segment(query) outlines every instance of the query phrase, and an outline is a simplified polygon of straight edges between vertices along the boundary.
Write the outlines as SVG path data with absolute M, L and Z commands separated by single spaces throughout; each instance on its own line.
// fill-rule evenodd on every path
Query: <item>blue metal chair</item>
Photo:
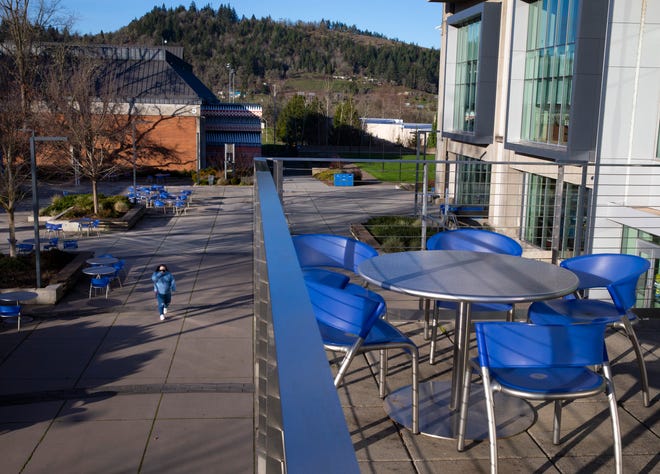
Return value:
M 357 267 L 363 261 L 375 257 L 378 253 L 374 248 L 367 244 L 351 238 L 337 235 L 325 234 L 303 234 L 294 236 L 292 238 L 298 259 L 306 279 L 315 279 L 324 284 L 341 288 L 345 287 L 350 278 L 344 274 L 327 269 L 327 267 L 341 269 L 357 275 Z
M 630 310 L 636 304 L 636 287 L 640 276 L 646 273 L 650 265 L 646 259 L 633 255 L 611 253 L 584 255 L 564 260 L 560 265 L 576 274 L 580 280 L 577 294 L 562 299 L 533 303 L 529 308 L 528 319 L 535 324 L 568 324 L 594 322 L 606 322 L 609 326 L 624 330 L 635 352 L 640 373 L 643 399 L 644 405 L 648 407 L 650 403 L 648 376 L 641 347 L 631 323 L 637 322 L 637 316 Z M 597 288 L 606 288 L 611 301 L 605 301 L 583 297 L 583 291 Z
M 123 271 L 125 275 L 125 271 L 124 268 L 125 262 L 122 258 L 115 263 L 111 265 L 115 269 L 115 273 L 111 276 L 111 280 L 115 280 L 118 282 L 120 287 L 124 287 L 123 286 L 121 279 L 121 274 Z
M 64 250 L 69 249 L 76 249 L 78 248 L 78 244 L 77 240 L 71 239 L 67 239 L 63 240 L 63 248 Z
M 17 251 L 19 255 L 27 255 L 31 253 L 34 249 L 34 245 L 33 244 L 23 243 L 17 243 L 16 246 Z
M 44 245 L 44 250 L 47 250 L 58 249 L 59 239 L 58 237 L 52 237 L 50 238 L 49 239 L 49 243 Z
M 155 199 L 153 202 L 153 206 L 156 208 L 162 208 L 164 215 L 166 212 L 166 203 L 163 201 L 159 199 Z
M 98 238 L 99 236 L 100 238 L 100 220 L 98 219 L 93 219 L 91 223 L 91 231 L 97 232 L 96 233 Z
M 383 302 L 379 301 L 341 289 L 306 280 L 307 287 L 324 345 L 326 350 L 337 351 L 345 353 L 334 380 L 334 385 L 338 388 L 355 356 L 370 351 L 384 351 L 388 349 L 402 349 L 410 355 L 412 363 L 412 432 L 419 433 L 418 356 L 418 349 L 410 339 L 381 317 L 385 310 Z M 381 352 L 379 375 L 379 394 L 382 399 L 385 395 L 386 375 L 386 365 Z
M 174 209 L 174 211 L 176 215 L 187 214 L 187 209 L 186 200 L 176 199 L 173 205 Z
M 427 249 L 432 250 L 464 250 L 505 254 L 517 256 L 522 256 L 522 248 L 518 242 L 508 236 L 488 230 L 467 228 L 469 229 L 459 229 L 440 232 L 434 235 L 427 240 Z
M 20 331 L 21 319 L 21 306 L 17 304 L 15 305 L 0 305 L 0 316 L 3 320 L 11 318 L 17 318 L 17 331 Z
M 607 396 L 612 423 L 616 472 L 622 472 L 622 447 L 616 399 L 612 377 L 604 342 L 605 324 L 591 324 L 549 326 L 510 322 L 477 322 L 475 326 L 478 351 L 478 362 L 485 392 L 489 435 L 491 472 L 496 474 L 498 461 L 494 396 L 495 391 L 530 400 L 548 400 L 554 403 L 553 444 L 560 444 L 560 438 L 562 401 L 597 396 L 604 392 Z M 458 450 L 464 450 L 464 434 L 467 421 L 471 371 L 468 365 L 464 374 L 464 386 L 458 440 Z M 602 367 L 602 373 L 593 372 L 592 366 Z
M 427 250 L 457 250 L 504 254 L 516 256 L 522 256 L 522 248 L 520 244 L 508 236 L 494 232 L 480 229 L 459 229 L 440 232 L 427 239 Z M 458 305 L 454 302 L 436 301 L 434 307 L 433 320 L 431 326 L 431 343 L 429 361 L 433 365 L 435 361 L 435 350 L 439 310 L 448 310 L 455 313 Z M 489 303 L 476 303 L 471 306 L 472 313 L 495 313 L 504 312 L 508 321 L 513 321 L 513 306 L 509 304 Z M 425 338 L 429 339 L 429 313 L 425 310 L 425 323 L 424 332 Z
M 90 282 L 89 294 L 89 298 L 91 299 L 93 289 L 96 294 L 96 290 L 101 290 L 105 289 L 105 294 L 106 300 L 108 297 L 110 281 L 110 278 L 104 276 L 99 278 L 92 278 Z

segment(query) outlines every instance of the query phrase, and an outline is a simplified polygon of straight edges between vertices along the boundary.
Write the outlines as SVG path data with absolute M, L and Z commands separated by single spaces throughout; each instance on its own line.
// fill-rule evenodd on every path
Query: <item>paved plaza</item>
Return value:
M 88 279 L 84 276 L 60 304 L 28 309 L 35 319 L 19 331 L 7 325 L 0 329 L 0 456 L 3 473 L 253 473 L 252 234 L 252 187 L 194 186 L 190 212 L 181 216 L 148 213 L 132 230 L 79 239 L 80 250 L 112 254 L 127 261 L 127 275 L 121 287 L 114 285 L 107 301 L 103 296 L 87 299 Z M 488 472 L 488 443 L 469 442 L 467 452 L 457 453 L 454 441 L 412 435 L 391 421 L 383 410 L 372 372 L 361 358 L 351 369 L 339 393 L 362 473 L 445 473 Z M 611 434 L 604 400 L 571 403 L 565 410 L 561 446 L 551 445 L 550 407 L 541 405 L 537 422 L 526 432 L 500 442 L 500 472 L 612 472 Z M 608 340 L 620 405 L 625 472 L 650 472 L 660 471 L 660 347 L 660 320 L 643 320 L 637 329 L 646 354 L 652 393 L 652 407 L 646 408 L 641 404 L 633 355 L 623 335 L 611 333 Z M 409 206 L 411 194 L 401 191 L 393 198 L 392 185 L 377 184 L 338 191 L 305 176 L 285 180 L 286 215 L 293 233 L 316 232 L 348 233 L 348 225 L 374 212 Z M 428 365 L 428 341 L 423 340 L 417 301 L 384 291 L 391 317 L 420 344 L 422 380 L 450 378 L 451 323 L 445 324 L 438 365 Z M 178 281 L 168 320 L 159 322 L 150 276 L 159 263 L 166 263 Z M 392 388 L 407 383 L 409 371 L 406 359 L 392 352 L 390 364 Z M 19 212 L 19 240 L 31 237 L 32 225 L 27 223 L 30 206 L 27 202 Z M 108 192 L 120 192 L 131 183 L 108 183 Z M 175 181 L 168 186 L 174 189 L 191 188 Z M 0 228 L 6 229 L 6 214 L 0 214 Z M 42 189 L 44 199 L 56 188 Z

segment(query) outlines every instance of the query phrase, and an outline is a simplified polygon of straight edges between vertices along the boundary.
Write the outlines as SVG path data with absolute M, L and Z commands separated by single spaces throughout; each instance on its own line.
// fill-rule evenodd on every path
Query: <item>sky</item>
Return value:
M 430 3 L 425 0 L 344 0 L 325 1 L 307 0 L 196 0 L 195 4 L 199 9 L 208 4 L 215 9 L 222 4 L 232 6 L 240 19 L 244 16 L 249 18 L 253 15 L 257 18 L 270 16 L 274 20 L 283 20 L 317 22 L 322 19 L 341 22 L 350 26 L 354 25 L 359 29 L 381 34 L 389 38 L 416 44 L 420 46 L 439 49 L 440 45 L 440 33 L 437 28 L 442 19 L 442 3 Z M 164 5 L 168 8 L 183 5 L 188 8 L 193 0 L 61 0 L 60 5 L 67 13 L 75 17 L 73 30 L 83 34 L 114 31 L 149 12 L 156 6 Z

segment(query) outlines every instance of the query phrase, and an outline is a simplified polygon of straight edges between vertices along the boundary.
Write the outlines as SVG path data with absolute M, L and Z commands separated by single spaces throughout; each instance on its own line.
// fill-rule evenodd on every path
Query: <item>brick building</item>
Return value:
M 213 165 L 222 167 L 224 163 L 225 144 L 233 144 L 236 158 L 244 166 L 251 166 L 252 158 L 261 153 L 261 106 L 221 103 L 211 90 L 194 75 L 191 65 L 183 60 L 183 47 L 156 47 L 103 45 L 80 48 L 84 53 L 102 59 L 105 63 L 103 80 L 112 81 L 119 113 L 135 115 L 133 135 L 143 138 L 167 151 L 167 157 L 141 151 L 139 138 L 136 144 L 138 167 L 156 167 L 165 171 L 191 171 Z

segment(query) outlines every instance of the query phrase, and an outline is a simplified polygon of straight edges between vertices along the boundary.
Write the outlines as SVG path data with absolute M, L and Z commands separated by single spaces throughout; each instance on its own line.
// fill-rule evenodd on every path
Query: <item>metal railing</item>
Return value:
M 254 339 L 255 355 L 255 471 L 259 473 L 358 473 L 359 469 L 344 416 L 330 371 L 327 358 L 299 266 L 287 224 L 274 183 L 265 160 L 257 159 L 255 165 L 254 278 L 255 316 Z
M 450 160 L 405 160 L 316 158 L 273 158 L 277 188 L 293 234 L 320 231 L 349 235 L 355 225 L 393 216 L 412 216 L 421 229 L 415 245 L 422 249 L 427 237 L 438 231 L 456 226 L 482 227 L 506 234 L 518 240 L 524 248 L 524 256 L 556 263 L 563 259 L 584 253 L 628 253 L 641 255 L 651 260 L 652 266 L 646 281 L 640 284 L 639 306 L 660 308 L 660 275 L 656 299 L 653 284 L 660 270 L 660 196 L 655 185 L 660 177 L 660 163 L 628 164 L 559 163 L 530 159 L 499 163 L 465 158 Z M 311 175 L 311 167 L 349 165 L 370 165 L 378 169 L 389 166 L 400 169 L 397 182 L 381 182 L 365 173 L 351 188 L 335 187 L 330 183 L 314 190 L 304 190 L 300 176 Z M 381 242 L 381 251 L 398 251 L 408 249 L 410 223 L 391 223 L 403 233 L 389 232 L 386 242 Z M 324 223 L 306 222 L 307 207 L 310 201 L 327 216 Z M 381 228 L 390 224 L 378 223 Z

